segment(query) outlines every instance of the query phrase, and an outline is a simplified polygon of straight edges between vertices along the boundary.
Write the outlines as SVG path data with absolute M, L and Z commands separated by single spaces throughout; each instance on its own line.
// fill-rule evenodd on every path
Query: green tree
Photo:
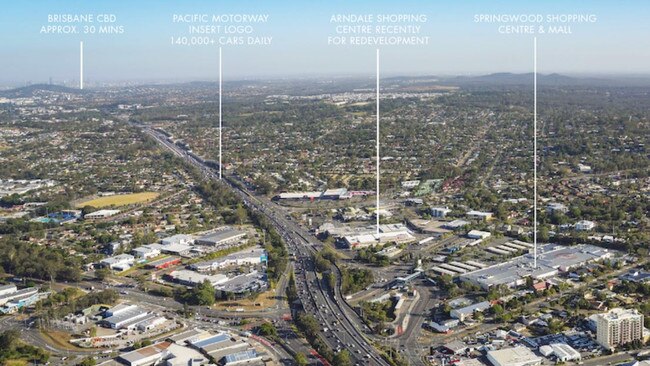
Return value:
M 215 301 L 215 290 L 211 283 L 207 280 L 205 280 L 199 284 L 193 289 L 192 294 L 193 302 L 198 305 L 213 305 Z
M 293 303 L 294 301 L 298 299 L 298 295 L 297 290 L 294 273 L 292 271 L 289 275 L 288 284 L 286 289 L 286 293 L 287 299 L 289 304 Z
M 95 366 L 96 364 L 96 360 L 91 357 L 87 357 L 77 364 L 77 366 Z
M 276 337 L 277 335 L 277 330 L 273 324 L 269 322 L 265 322 L 260 325 L 259 330 L 259 331 L 262 336 L 271 337 Z
M 248 219 L 248 215 L 246 209 L 240 204 L 239 203 L 235 211 L 235 216 L 237 221 L 241 226 Z
M 100 281 L 102 281 L 107 278 L 110 273 L 110 270 L 107 268 L 100 268 L 95 271 L 95 277 Z
M 308 364 L 308 360 L 306 356 L 302 353 L 296 353 L 294 357 L 294 359 L 297 365 L 300 366 L 305 366 Z
M 352 363 L 349 351 L 344 349 L 334 355 L 333 364 L 339 366 L 352 366 Z

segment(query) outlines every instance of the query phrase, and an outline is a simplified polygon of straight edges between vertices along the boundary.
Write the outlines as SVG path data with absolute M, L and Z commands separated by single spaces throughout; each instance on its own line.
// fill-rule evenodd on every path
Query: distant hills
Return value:
M 530 88 L 533 84 L 533 73 L 517 73 L 501 72 L 482 75 L 458 76 L 440 76 L 432 75 L 410 76 L 394 76 L 382 78 L 381 84 L 404 90 L 432 90 L 442 87 L 479 89 Z M 311 94 L 345 92 L 351 89 L 364 89 L 375 90 L 374 78 L 362 77 L 322 78 L 299 78 L 242 80 L 236 81 L 231 80 L 227 82 L 229 88 L 251 86 L 256 86 L 268 93 L 286 93 L 289 88 L 293 93 L 307 95 Z M 537 74 L 538 87 L 640 87 L 645 88 L 650 87 L 650 75 L 626 75 L 570 76 L 557 73 L 545 74 Z M 81 90 L 60 85 L 40 84 L 26 86 L 8 90 L 0 91 L 0 97 L 13 98 L 30 97 L 45 92 L 76 95 L 101 92 L 102 88 L 87 90 Z M 194 88 L 215 91 L 219 89 L 216 81 L 194 81 L 168 84 L 144 84 L 139 86 L 163 90 L 170 88 Z M 114 87 L 113 90 L 119 90 L 121 87 Z
M 40 92 L 65 93 L 72 94 L 82 94 L 86 91 L 75 88 L 71 88 L 59 85 L 41 84 L 35 84 L 27 86 L 3 91 L 0 91 L 0 96 L 9 98 L 32 97 L 36 94 Z
M 592 86 L 650 86 L 650 77 L 646 76 L 609 76 L 605 75 L 596 77 L 578 76 L 569 76 L 556 73 L 548 74 L 544 74 L 538 73 L 537 78 L 538 86 L 581 86 L 585 87 Z M 493 73 L 484 75 L 468 76 L 442 77 L 439 81 L 447 84 L 461 86 L 528 86 L 533 84 L 534 73 Z
M 491 74 L 476 76 L 460 76 L 444 79 L 444 81 L 462 85 L 471 84 L 511 85 L 533 85 L 534 73 L 524 73 L 520 74 L 512 73 L 493 73 Z M 580 84 L 593 83 L 604 84 L 609 80 L 589 78 L 579 78 L 571 77 L 555 73 L 551 74 L 537 74 L 537 81 L 538 85 L 576 85 Z

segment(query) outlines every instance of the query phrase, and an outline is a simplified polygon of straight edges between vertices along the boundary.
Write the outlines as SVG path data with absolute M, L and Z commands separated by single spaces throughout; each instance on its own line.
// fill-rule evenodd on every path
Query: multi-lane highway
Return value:
M 359 317 L 347 306 L 338 289 L 331 295 L 318 276 L 312 261 L 312 254 L 321 249 L 321 243 L 305 230 L 288 218 L 282 208 L 274 204 L 266 198 L 254 196 L 238 181 L 233 176 L 223 175 L 223 182 L 230 186 L 250 210 L 260 212 L 267 217 L 284 240 L 290 253 L 296 258 L 296 282 L 301 300 L 306 311 L 316 317 L 321 324 L 323 339 L 334 349 L 346 349 L 350 352 L 353 359 L 359 364 L 388 365 L 377 350 L 370 343 L 366 335 L 365 326 Z M 218 174 L 214 169 L 198 159 L 187 151 L 168 140 L 164 134 L 144 126 L 138 125 L 143 131 L 180 158 L 199 169 L 206 179 L 218 179 Z M 337 267 L 334 272 L 340 284 L 340 274 Z

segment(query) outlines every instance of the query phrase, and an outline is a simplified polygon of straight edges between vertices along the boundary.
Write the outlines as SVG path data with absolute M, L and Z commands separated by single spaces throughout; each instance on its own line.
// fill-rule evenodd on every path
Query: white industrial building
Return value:
M 488 351 L 487 354 L 488 361 L 494 366 L 536 366 L 542 364 L 542 358 L 537 356 L 529 349 L 525 347 L 516 347 L 514 348 L 506 348 L 498 350 Z
M 439 218 L 443 218 L 447 216 L 452 210 L 446 207 L 434 207 L 432 208 L 431 209 L 431 215 L 434 217 Z
M 321 197 L 322 193 L 323 192 L 312 191 L 314 192 L 288 192 L 279 194 L 278 198 L 281 199 L 289 200 L 312 199 L 317 199 Z
M 590 231 L 594 229 L 596 225 L 595 222 L 587 220 L 580 220 L 582 221 L 578 221 L 575 225 L 575 229 L 578 231 Z
M 565 343 L 553 343 L 549 345 L 551 347 L 553 355 L 555 356 L 558 361 L 562 362 L 575 361 L 581 361 L 581 356 L 580 352 L 579 352 L 569 345 Z
M 230 228 L 225 228 L 205 235 L 201 236 L 196 239 L 196 243 L 200 245 L 204 245 L 216 247 L 225 247 L 237 243 L 248 235 L 244 232 L 240 231 Z
M 238 275 L 228 279 L 225 281 L 215 285 L 215 290 L 219 291 L 224 294 L 229 294 L 237 296 L 263 291 L 268 287 L 267 277 L 265 273 L 256 271 L 251 271 L 253 272 Z
M 451 230 L 456 230 L 464 227 L 471 224 L 470 223 L 470 222 L 464 220 L 458 219 L 445 223 L 442 227 Z
M 140 322 L 150 315 L 150 313 L 136 305 L 128 304 L 120 304 L 105 311 L 105 318 L 101 321 L 112 329 L 133 328 Z
M 474 220 L 487 221 L 491 220 L 493 216 L 494 215 L 490 212 L 486 212 L 471 210 L 473 211 L 468 211 L 466 214 L 467 217 Z
M 408 180 L 410 181 L 405 181 L 401 182 L 401 187 L 404 189 L 411 189 L 415 188 L 420 185 L 420 180 Z
M 343 238 L 346 246 L 352 249 L 359 249 L 371 246 L 389 243 L 391 242 L 400 243 L 407 243 L 416 239 L 409 231 L 404 231 L 402 232 L 394 232 L 386 233 L 368 234 L 351 236 L 347 236 Z
M 192 235 L 182 234 L 178 234 L 165 238 L 162 239 L 161 242 L 162 245 L 170 245 L 175 244 L 190 245 L 194 243 L 194 238 Z
M 248 364 L 261 361 L 263 356 L 259 354 L 253 349 L 249 349 L 247 350 L 230 354 L 223 357 L 220 362 L 225 366 L 231 366 Z
M 583 266 L 588 263 L 610 258 L 613 253 L 607 249 L 591 245 L 584 244 L 572 246 L 562 246 L 551 244 L 538 246 L 537 268 L 533 268 L 533 254 L 529 253 L 495 265 L 459 275 L 461 280 L 470 282 L 486 289 L 499 285 L 505 285 L 511 288 L 525 284 L 527 276 L 536 280 L 543 280 L 554 277 L 561 272 L 567 272 L 573 269 Z M 509 254 L 512 252 L 503 250 L 503 254 Z M 514 247 L 509 249 L 515 251 Z
M 482 240 L 487 238 L 491 236 L 491 233 L 489 232 L 476 230 L 472 230 L 467 233 L 467 237 L 473 239 L 480 239 Z
M 14 313 L 25 307 L 30 306 L 43 299 L 49 296 L 51 292 L 38 292 L 41 290 L 37 287 L 30 287 L 19 289 L 11 283 L 10 285 L 0 286 L 0 314 L 7 314 Z
M 318 191 L 304 192 L 292 192 L 282 193 L 275 197 L 278 199 L 289 200 L 299 200 L 306 199 L 310 200 L 321 199 L 347 199 L 352 197 L 352 194 L 345 188 L 334 188 L 332 189 L 328 189 L 323 192 Z
M 478 312 L 482 312 L 491 308 L 492 304 L 488 301 L 478 303 L 474 304 L 460 308 L 450 310 L 450 316 L 455 319 L 457 319 L 461 321 L 465 321 L 466 319 L 471 318 L 474 314 Z
M 146 259 L 153 258 L 161 254 L 161 245 L 157 244 L 147 244 L 149 245 L 144 245 L 136 248 L 132 250 L 132 254 L 139 259 Z
M 352 249 L 358 249 L 381 244 L 385 244 L 393 242 L 399 244 L 412 242 L 416 239 L 408 228 L 402 224 L 388 224 L 379 226 L 379 233 L 368 233 L 356 235 L 349 235 L 342 238 L 344 245 Z
M 100 210 L 90 213 L 86 214 L 83 219 L 90 220 L 95 220 L 107 218 L 118 214 L 121 211 L 117 210 L 103 209 L 104 210 Z
M 380 256 L 384 256 L 390 258 L 394 257 L 398 255 L 402 252 L 402 249 L 397 246 L 390 246 L 384 248 L 376 253 L 376 254 Z
M 15 292 L 17 289 L 17 287 L 16 286 L 12 284 L 7 284 L 9 285 L 1 285 L 0 288 L 0 296 L 1 296 Z
M 266 251 L 262 248 L 256 248 L 252 249 L 248 249 L 235 253 L 230 254 L 218 259 L 196 263 L 191 265 L 191 268 L 198 271 L 214 271 L 223 268 L 233 266 L 247 266 L 256 265 L 266 261 L 267 260 Z
M 122 354 L 118 359 L 123 363 L 130 366 L 159 365 L 173 366 L 188 365 L 198 366 L 209 364 L 209 360 L 198 351 L 187 347 L 169 342 L 161 342 L 153 345 Z
M 163 245 L 159 248 L 162 253 L 169 254 L 186 257 L 190 255 L 190 252 L 194 249 L 193 245 L 176 243 L 174 244 Z
M 333 189 L 328 189 L 324 191 L 321 197 L 321 199 L 347 199 L 351 197 L 351 196 L 346 188 L 335 188 Z
M 212 275 L 211 276 L 188 270 L 177 270 L 170 272 L 167 276 L 171 281 L 179 283 L 188 286 L 195 286 L 207 280 L 214 286 L 227 282 L 229 279 L 228 277 L 222 274 Z
M 546 207 L 547 214 L 564 213 L 568 212 L 568 207 L 565 205 L 561 203 L 548 203 Z
M 128 269 L 133 265 L 135 261 L 135 256 L 128 254 L 122 254 L 107 258 L 100 261 L 100 265 L 109 268 L 113 270 L 123 271 Z

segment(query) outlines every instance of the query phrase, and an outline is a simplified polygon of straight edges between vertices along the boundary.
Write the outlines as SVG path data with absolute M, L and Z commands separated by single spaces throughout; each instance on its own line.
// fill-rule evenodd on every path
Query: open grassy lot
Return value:
M 81 208 L 86 206 L 90 206 L 98 208 L 108 207 L 113 206 L 122 206 L 150 201 L 158 197 L 160 193 L 152 192 L 142 192 L 140 193 L 124 194 L 102 197 L 78 203 L 75 207 Z
M 28 363 L 28 361 L 26 360 L 6 360 L 3 365 L 6 366 L 26 366 Z

